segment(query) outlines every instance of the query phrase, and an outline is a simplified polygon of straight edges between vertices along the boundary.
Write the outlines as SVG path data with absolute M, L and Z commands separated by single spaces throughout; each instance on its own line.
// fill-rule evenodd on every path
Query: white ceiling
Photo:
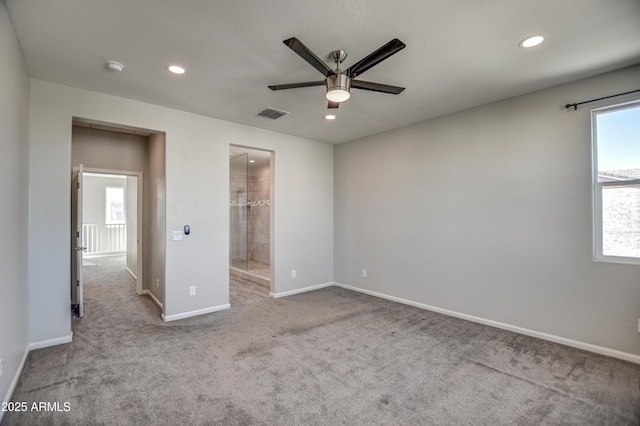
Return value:
M 173 0 L 5 0 L 21 43 L 31 76 L 39 79 L 156 104 L 329 143 L 339 143 L 431 118 L 615 69 L 640 62 L 640 0 L 328 0 L 322 1 L 300 0 L 177 1 Z M 395 37 L 401 39 L 408 47 L 363 74 L 359 79 L 406 87 L 399 96 L 352 89 L 352 97 L 337 110 L 337 120 L 325 121 L 326 103 L 323 86 L 271 92 L 266 85 L 324 79 L 322 75 L 281 42 L 294 35 L 333 68 L 328 56 L 333 49 L 347 50 L 346 68 Z M 549 38 L 543 45 L 529 50 L 520 49 L 517 43 L 527 36 L 540 33 Z M 291 112 L 277 121 L 257 116 L 267 106 Z M 168 63 L 179 63 L 189 70 L 184 76 L 171 75 L 164 69 Z M 120 73 L 109 71 L 104 64 L 109 60 L 120 61 L 126 68 Z

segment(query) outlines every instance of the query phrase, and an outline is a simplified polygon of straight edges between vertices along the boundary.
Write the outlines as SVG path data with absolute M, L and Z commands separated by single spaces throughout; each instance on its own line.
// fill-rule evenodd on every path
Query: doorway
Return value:
M 72 230 L 75 234 L 72 239 L 72 285 L 72 313 L 77 317 L 84 317 L 84 306 L 85 286 L 90 284 L 92 288 L 100 287 L 103 294 L 110 289 L 109 283 L 131 281 L 133 290 L 138 294 L 143 294 L 142 226 L 143 173 L 112 170 L 87 169 L 82 165 L 73 168 L 72 209 Z
M 230 225 L 229 246 L 230 302 L 231 306 L 257 301 L 268 297 L 273 287 L 271 268 L 273 235 L 272 234 L 273 212 L 272 205 L 274 152 L 231 145 L 230 150 L 230 184 L 229 193 Z
M 165 137 L 164 133 L 78 118 L 74 118 L 72 124 L 72 164 L 77 166 L 73 170 L 72 201 L 72 244 L 71 287 L 72 305 L 82 305 L 83 272 L 94 273 L 94 277 L 98 276 L 103 287 L 97 294 L 104 295 L 118 291 L 133 295 L 148 295 L 150 299 L 159 309 L 158 316 L 164 314 L 165 278 L 164 270 L 165 254 Z M 107 286 L 108 281 L 117 284 L 121 290 L 114 290 L 115 286 Z M 80 163 L 84 165 L 82 173 L 78 173 Z M 78 177 L 81 183 L 82 191 L 78 191 Z M 110 302 L 117 303 L 118 298 L 114 296 Z

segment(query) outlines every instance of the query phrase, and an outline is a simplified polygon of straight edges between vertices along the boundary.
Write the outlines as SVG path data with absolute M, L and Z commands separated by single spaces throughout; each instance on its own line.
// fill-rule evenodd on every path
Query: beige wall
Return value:
M 145 170 L 147 137 L 77 126 L 73 126 L 72 133 L 72 152 L 71 162 L 74 167 L 84 163 L 84 167 L 142 172 Z
M 163 312 L 166 312 L 165 293 L 165 248 L 166 234 L 165 175 L 165 137 L 161 134 L 153 134 L 149 137 L 148 154 L 148 168 L 146 190 L 148 201 L 147 212 L 144 216 L 148 219 L 148 226 L 144 231 L 145 241 L 149 242 L 145 247 L 145 271 L 145 278 L 145 289 L 149 290 L 164 307 Z
M 640 75 L 638 66 L 411 125 L 397 130 L 335 146 L 335 280 L 346 285 L 467 316 L 588 344 L 633 355 L 640 362 L 640 336 L 637 329 L 640 316 L 640 266 L 592 261 L 592 214 L 590 106 L 566 111 L 565 104 L 637 89 Z M 367 269 L 367 277 L 362 277 L 361 269 Z

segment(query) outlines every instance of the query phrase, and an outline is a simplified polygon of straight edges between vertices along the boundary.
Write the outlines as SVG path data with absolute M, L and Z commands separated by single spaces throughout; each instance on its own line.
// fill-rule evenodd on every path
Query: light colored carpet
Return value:
M 91 424 L 210 425 L 513 425 L 638 425 L 640 421 L 640 366 L 333 287 L 280 299 L 265 299 L 204 316 L 162 324 L 156 306 L 147 298 L 134 295 L 132 282 L 124 272 L 117 280 L 94 284 L 96 292 L 87 288 L 86 317 L 74 322 L 74 343 L 31 352 L 12 400 L 71 403 L 69 412 L 6 413 L 2 425 L 86 425 Z

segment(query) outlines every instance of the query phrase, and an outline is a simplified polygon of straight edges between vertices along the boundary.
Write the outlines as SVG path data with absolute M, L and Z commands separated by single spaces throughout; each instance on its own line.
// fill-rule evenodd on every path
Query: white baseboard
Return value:
M 178 314 L 170 315 L 166 315 L 162 314 L 161 317 L 163 321 L 168 322 L 200 315 L 206 314 L 228 309 L 230 308 L 230 304 L 226 304 L 224 305 L 216 306 L 202 309 Z
M 71 343 L 73 339 L 73 331 L 67 336 L 36 342 L 33 342 L 28 345 L 28 350 L 34 350 L 62 344 Z
M 29 353 L 29 347 L 27 347 L 22 357 L 15 374 L 10 384 L 6 394 L 4 397 L 3 402 L 6 403 L 10 402 L 24 367 L 26 362 L 27 357 Z M 0 424 L 2 421 L 3 416 L 5 411 L 0 410 Z
M 87 254 L 88 253 L 83 254 L 83 259 L 90 259 L 104 257 L 113 257 L 122 256 L 126 255 L 126 252 L 97 252 L 99 253 L 95 253 Z
M 157 299 L 153 293 L 148 290 L 143 290 L 142 295 L 148 295 L 156 305 L 160 307 L 161 310 L 163 310 L 163 304 Z
M 279 298 L 288 296 L 301 293 L 320 289 L 332 286 L 336 283 L 330 282 L 324 283 L 316 285 L 293 290 L 285 292 L 275 293 L 269 293 L 270 297 Z
M 533 330 L 457 312 L 428 305 L 360 288 L 336 282 L 335 286 L 354 291 L 400 303 L 458 318 L 529 336 L 576 348 L 627 361 L 638 364 L 640 364 L 640 356 L 633 354 L 566 338 Z
M 133 280 L 137 280 L 137 278 L 136 274 L 135 274 L 131 271 L 129 267 L 125 267 L 126 271 L 135 279 Z

